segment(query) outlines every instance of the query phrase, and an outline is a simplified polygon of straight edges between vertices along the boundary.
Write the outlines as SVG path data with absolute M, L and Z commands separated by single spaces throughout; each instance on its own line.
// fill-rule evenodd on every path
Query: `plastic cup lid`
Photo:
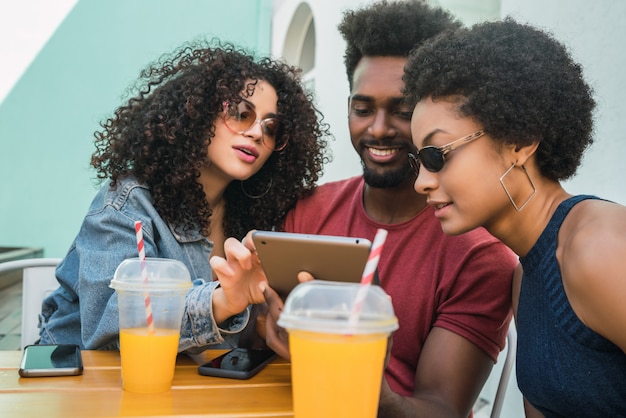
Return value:
M 147 281 L 144 281 L 144 277 L 141 270 L 141 264 L 139 258 L 131 258 L 125 260 L 118 266 L 110 283 L 110 287 L 117 290 L 167 291 L 186 290 L 192 286 L 190 274 L 186 266 L 178 260 L 161 258 L 147 258 L 145 265 L 147 276 Z
M 370 285 L 363 289 L 363 285 L 356 283 L 343 283 L 318 280 L 302 283 L 295 287 L 286 299 L 284 308 L 278 320 L 278 325 L 288 330 L 300 330 L 325 333 L 340 334 L 359 334 L 390 333 L 398 328 L 398 322 L 393 310 L 391 299 L 380 286 Z M 357 322 L 352 321 L 354 306 L 362 295 Z M 358 292 L 366 290 L 365 294 Z

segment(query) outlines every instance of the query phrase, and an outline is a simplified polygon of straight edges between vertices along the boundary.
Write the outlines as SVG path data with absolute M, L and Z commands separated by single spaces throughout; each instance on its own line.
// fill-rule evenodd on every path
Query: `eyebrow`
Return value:
M 257 114 L 257 118 L 259 116 L 257 112 L 256 105 L 247 99 L 242 97 L 242 101 L 249 105 Z M 274 118 L 278 119 L 278 115 L 276 113 L 270 112 L 258 119 L 265 119 Z
M 350 97 L 351 101 L 371 102 L 375 102 L 376 101 L 373 97 L 360 94 L 355 94 Z M 387 100 L 393 104 L 401 104 L 406 100 L 402 97 L 392 97 Z
M 447 133 L 445 130 L 437 128 L 438 129 L 435 129 L 426 135 L 423 139 L 422 143 L 423 147 L 426 146 L 432 145 L 431 141 L 432 141 L 433 136 L 438 133 L 443 132 Z
M 374 100 L 372 97 L 359 94 L 355 94 L 350 97 L 351 101 L 358 101 L 369 102 L 373 102 Z

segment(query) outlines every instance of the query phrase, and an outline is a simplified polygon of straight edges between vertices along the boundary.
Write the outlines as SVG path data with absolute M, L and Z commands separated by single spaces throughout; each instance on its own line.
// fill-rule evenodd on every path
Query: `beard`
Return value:
M 394 170 L 387 170 L 382 173 L 379 173 L 371 169 L 364 165 L 363 168 L 363 175 L 365 183 L 370 187 L 379 188 L 392 188 L 397 187 L 405 183 L 411 172 L 411 168 L 408 165 Z

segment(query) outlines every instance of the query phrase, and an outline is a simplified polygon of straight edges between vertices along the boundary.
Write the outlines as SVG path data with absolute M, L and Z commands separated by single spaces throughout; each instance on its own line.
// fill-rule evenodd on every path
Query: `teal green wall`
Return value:
M 263 54 L 269 53 L 271 38 L 271 0 L 233 0 L 222 2 L 206 0 L 80 0 L 62 23 L 0 106 L 0 247 L 42 247 L 47 257 L 63 257 L 76 234 L 90 202 L 97 191 L 94 172 L 88 165 L 93 149 L 93 132 L 98 129 L 98 123 L 107 117 L 122 103 L 124 91 L 136 78 L 145 65 L 184 42 L 198 37 L 211 38 L 215 36 Z

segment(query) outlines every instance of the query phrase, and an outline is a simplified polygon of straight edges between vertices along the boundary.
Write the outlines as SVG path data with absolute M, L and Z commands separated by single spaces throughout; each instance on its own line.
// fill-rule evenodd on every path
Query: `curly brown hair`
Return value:
M 278 96 L 277 115 L 284 124 L 283 134 L 288 136 L 288 145 L 281 152 L 274 152 L 258 173 L 243 183 L 236 181 L 230 183 L 224 194 L 226 205 L 223 228 L 226 236 L 242 237 L 251 229 L 273 229 L 280 226 L 288 210 L 295 205 L 296 200 L 309 194 L 322 174 L 323 165 L 329 158 L 326 154 L 328 126 L 313 104 L 311 95 L 301 86 L 300 69 L 269 58 L 256 59 L 253 55 L 233 45 L 215 39 L 209 42 L 197 41 L 185 43 L 171 53 L 164 55 L 144 69 L 131 89 L 136 95 L 114 111 L 114 115 L 101 123 L 102 129 L 94 133 L 96 150 L 91 158 L 91 165 L 96 169 L 99 182 L 109 178 L 112 186 L 125 177 L 132 176 L 150 188 L 155 208 L 165 220 L 184 231 L 199 229 L 204 236 L 209 235 L 212 210 L 207 201 L 202 187 L 197 181 L 202 166 L 209 164 L 207 148 L 215 134 L 214 123 L 223 110 L 223 103 L 240 101 L 242 92 L 250 94 L 258 80 L 264 80 L 273 86 Z
M 564 180 L 574 175 L 580 163 L 585 149 L 592 144 L 594 101 L 591 88 L 584 80 L 581 66 L 573 61 L 567 49 L 550 34 L 507 17 L 504 21 L 478 24 L 471 28 L 445 33 L 429 41 L 411 55 L 405 67 L 405 92 L 412 103 L 432 95 L 433 99 L 451 97 L 460 98 L 458 111 L 460 115 L 472 118 L 484 127 L 494 140 L 524 146 L 539 140 L 536 159 L 542 175 L 554 181 Z

